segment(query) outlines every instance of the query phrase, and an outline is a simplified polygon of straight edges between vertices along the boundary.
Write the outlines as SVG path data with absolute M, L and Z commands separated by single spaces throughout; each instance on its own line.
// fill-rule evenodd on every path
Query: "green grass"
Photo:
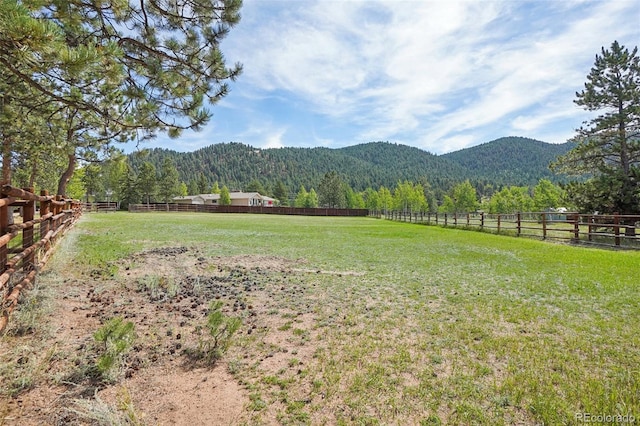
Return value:
M 262 371 L 247 354 L 275 350 L 255 335 L 238 337 L 238 345 L 228 353 L 237 376 L 251 389 L 251 405 L 256 421 L 266 421 L 269 406 L 273 406 L 281 423 L 380 424 L 575 424 L 576 413 L 640 416 L 640 253 L 576 247 L 461 230 L 423 226 L 366 218 L 343 218 L 226 214 L 117 214 L 87 215 L 77 226 L 76 266 L 99 276 L 118 276 L 117 261 L 139 250 L 163 246 L 194 246 L 207 256 L 264 255 L 304 260 L 303 268 L 331 272 L 279 277 L 302 290 L 296 296 L 273 298 L 269 310 L 282 320 L 277 332 L 288 333 L 288 342 L 303 351 L 312 346 L 313 358 L 288 353 L 291 360 L 280 373 Z M 314 314 L 311 328 L 291 319 L 296 311 Z

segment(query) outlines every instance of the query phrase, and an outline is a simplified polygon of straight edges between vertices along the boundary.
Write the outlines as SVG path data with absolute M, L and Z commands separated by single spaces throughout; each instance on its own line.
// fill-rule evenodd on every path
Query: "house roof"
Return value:
M 231 200 L 240 199 L 259 198 L 266 201 L 277 201 L 277 199 L 261 195 L 256 192 L 230 192 L 229 194 Z M 206 200 L 220 200 L 220 194 L 197 194 L 199 195 L 182 196 L 174 197 L 173 200 L 192 200 L 196 198 L 200 198 Z
M 255 198 L 259 198 L 263 199 L 265 197 L 256 192 L 241 192 L 237 191 L 239 192 L 230 192 L 230 198 L 233 199 L 238 199 Z

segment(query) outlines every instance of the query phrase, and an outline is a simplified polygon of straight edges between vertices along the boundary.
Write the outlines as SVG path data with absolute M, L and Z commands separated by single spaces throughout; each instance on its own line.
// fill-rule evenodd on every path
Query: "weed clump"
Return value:
M 135 339 L 134 323 L 130 322 L 124 322 L 123 318 L 116 317 L 109 320 L 93 334 L 94 340 L 101 348 L 101 353 L 97 359 L 95 366 L 98 376 L 106 380 L 111 380 L 120 365 L 123 358 L 129 350 Z
M 195 358 L 203 361 L 208 364 L 212 364 L 223 356 L 231 344 L 233 335 L 238 330 L 242 323 L 240 318 L 226 316 L 222 311 L 223 302 L 219 301 L 212 301 L 210 307 L 205 327 L 199 329 L 200 332 L 204 331 L 199 339 L 197 349 L 190 354 Z

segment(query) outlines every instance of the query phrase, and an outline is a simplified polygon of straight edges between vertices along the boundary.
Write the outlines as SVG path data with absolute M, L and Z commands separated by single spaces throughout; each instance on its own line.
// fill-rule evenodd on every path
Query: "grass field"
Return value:
M 246 294 L 247 303 L 261 304 L 267 318 L 254 332 L 240 331 L 225 358 L 230 371 L 249 393 L 246 423 L 319 424 L 473 424 L 492 425 L 533 424 L 580 424 L 579 414 L 640 416 L 640 253 L 583 248 L 483 233 L 362 218 L 203 214 L 138 214 L 116 213 L 86 215 L 73 231 L 76 245 L 64 248 L 74 254 L 68 267 L 88 276 L 100 276 L 117 281 L 123 274 L 122 261 L 135 253 L 157 247 L 194 246 L 205 259 L 246 255 L 287 260 L 294 268 L 247 268 L 247 279 L 258 280 L 263 296 Z

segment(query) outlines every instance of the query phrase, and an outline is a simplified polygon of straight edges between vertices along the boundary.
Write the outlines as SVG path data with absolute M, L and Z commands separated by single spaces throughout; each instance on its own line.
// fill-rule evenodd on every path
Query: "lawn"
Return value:
M 125 276 L 126 258 L 148 249 L 183 246 L 194 250 L 214 268 L 221 259 L 273 259 L 288 267 L 244 265 L 242 280 L 257 285 L 252 293 L 242 293 L 243 301 L 256 307 L 258 322 L 245 311 L 228 309 L 228 314 L 242 317 L 244 324 L 224 358 L 228 369 L 247 392 L 244 423 L 323 424 L 504 424 L 579 424 L 583 415 L 640 416 L 640 253 L 577 247 L 491 234 L 365 218 L 342 218 L 228 214 L 113 214 L 87 214 L 74 230 L 74 246 L 61 248 L 74 255 L 67 265 L 76 272 L 116 283 Z

